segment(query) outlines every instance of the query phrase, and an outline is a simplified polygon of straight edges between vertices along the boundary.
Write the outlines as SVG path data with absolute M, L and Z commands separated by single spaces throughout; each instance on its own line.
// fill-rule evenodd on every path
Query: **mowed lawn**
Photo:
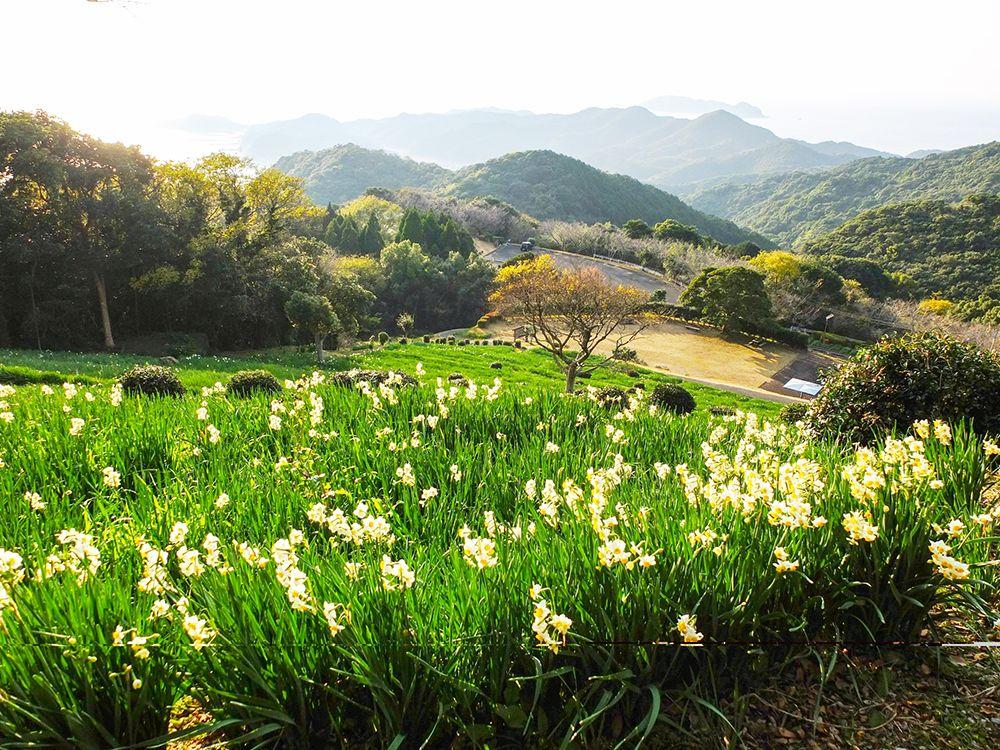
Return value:
M 419 362 L 431 379 L 459 372 L 474 381 L 488 383 L 499 377 L 505 384 L 540 390 L 562 389 L 564 377 L 550 356 L 538 350 L 519 350 L 509 346 L 464 346 L 410 342 L 405 344 L 393 343 L 371 349 L 332 353 L 322 369 L 341 372 L 352 368 L 390 370 L 413 374 Z M 24 350 L 0 350 L 0 383 L 45 382 L 58 383 L 64 380 L 113 380 L 132 365 L 159 362 L 158 358 L 117 354 L 57 352 Z M 312 354 L 285 348 L 230 356 L 194 356 L 181 358 L 175 367 L 183 383 L 190 388 L 198 388 L 227 380 L 236 371 L 248 369 L 266 369 L 281 379 L 295 379 L 318 368 Z M 578 380 L 578 386 L 632 388 L 640 381 L 648 390 L 661 382 L 681 383 L 694 395 L 699 409 L 726 406 L 767 416 L 775 416 L 782 405 L 732 393 L 694 382 L 687 382 L 640 366 L 616 364 L 599 368 L 589 380 Z M 628 372 L 639 372 L 639 379 L 629 376 Z

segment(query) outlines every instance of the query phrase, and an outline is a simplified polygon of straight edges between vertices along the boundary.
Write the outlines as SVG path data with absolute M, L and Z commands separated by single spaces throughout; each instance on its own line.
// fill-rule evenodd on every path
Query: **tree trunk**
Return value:
M 566 372 L 566 393 L 572 393 L 574 389 L 578 371 L 578 363 L 574 361 L 569 363 Z
M 115 347 L 115 342 L 113 337 L 107 300 L 106 287 L 103 277 L 95 271 L 94 278 L 100 310 L 104 339 L 104 347 L 108 350 L 113 350 Z
M 325 353 L 324 348 L 325 334 L 317 333 L 315 335 L 315 344 L 317 364 L 322 365 L 325 361 Z

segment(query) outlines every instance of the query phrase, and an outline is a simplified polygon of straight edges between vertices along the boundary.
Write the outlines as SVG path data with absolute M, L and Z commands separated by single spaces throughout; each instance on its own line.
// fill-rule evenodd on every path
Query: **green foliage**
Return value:
M 361 249 L 363 253 L 374 256 L 377 256 L 384 246 L 384 242 L 382 238 L 382 231 L 377 216 L 374 212 L 369 215 L 364 232 L 361 238 Z
M 281 385 L 278 380 L 271 372 L 261 369 L 242 370 L 234 374 L 226 384 L 226 389 L 229 394 L 237 396 L 246 397 L 258 394 L 275 394 L 281 392 Z
M 708 267 L 692 280 L 679 299 L 680 305 L 697 311 L 702 319 L 728 332 L 740 330 L 745 321 L 764 321 L 772 319 L 771 305 L 764 283 L 764 279 L 759 273 L 743 267 L 735 266 L 717 269 Z
M 828 266 L 844 279 L 857 281 L 868 295 L 875 299 L 884 299 L 898 293 L 898 285 L 891 275 L 877 262 L 866 257 L 850 257 L 834 254 L 818 256 L 817 260 Z
M 156 396 L 183 396 L 186 391 L 175 370 L 157 365 L 136 365 L 123 373 L 118 379 L 124 391 L 131 395 Z
M 696 404 L 695 400 L 691 393 L 683 387 L 674 383 L 660 383 L 654 387 L 649 398 L 650 402 L 663 410 L 677 414 L 687 414 L 695 410 Z
M 622 224 L 621 230 L 631 239 L 639 239 L 649 237 L 653 235 L 653 229 L 644 221 L 640 219 L 631 219 Z
M 779 414 L 779 419 L 787 424 L 794 424 L 805 419 L 807 415 L 809 405 L 805 403 L 792 403 L 782 408 Z
M 420 245 L 408 240 L 388 244 L 382 251 L 379 261 L 380 277 L 377 290 L 377 309 L 384 324 L 390 327 L 404 311 L 413 315 L 415 327 L 423 330 L 456 328 L 478 319 L 486 311 L 487 299 L 495 273 L 494 267 L 477 253 L 471 253 L 467 258 L 455 251 L 445 257 L 427 256 Z
M 982 434 L 997 434 L 1000 430 L 1000 361 L 994 353 L 984 351 L 973 345 L 935 334 L 919 333 L 883 341 L 859 352 L 827 377 L 822 391 L 810 404 L 808 418 L 810 426 L 820 434 L 866 443 L 885 431 L 907 428 L 915 420 L 971 421 L 974 429 Z
M 698 231 L 694 227 L 683 224 L 673 219 L 665 219 L 654 226 L 652 232 L 657 238 L 663 240 L 673 240 L 687 243 L 699 246 L 704 244 L 704 239 Z
M 690 199 L 696 208 L 731 220 L 762 233 L 788 247 L 799 240 L 813 240 L 867 210 L 889 204 L 921 200 L 956 201 L 977 193 L 1000 194 L 1000 141 L 927 156 L 921 159 L 897 158 L 866 158 L 821 171 L 799 172 L 760 179 L 744 184 L 729 184 L 704 190 Z M 828 250 L 849 256 L 857 253 Z
M 61 385 L 65 382 L 72 382 L 80 384 L 87 384 L 96 382 L 93 378 L 74 374 L 68 374 L 14 365 L 0 365 L 0 384 L 15 386 L 34 384 Z
M 536 256 L 536 253 L 530 252 L 525 252 L 519 253 L 508 260 L 503 262 L 500 266 L 502 268 L 513 266 L 533 260 Z
M 995 251 L 1000 245 L 1000 195 L 973 195 L 958 203 L 926 200 L 889 205 L 864 212 L 828 234 L 808 240 L 802 246 L 806 252 L 821 255 L 831 255 L 872 262 L 890 272 L 904 274 L 912 280 L 911 292 L 920 297 L 940 296 L 954 300 L 975 300 L 982 295 L 997 296 L 1000 292 L 1000 255 Z M 881 292 L 892 283 L 880 278 L 876 283 Z
M 308 194 L 317 203 L 344 203 L 364 194 L 367 188 L 376 187 L 392 189 L 406 187 L 431 187 L 446 182 L 451 172 L 434 164 L 419 162 L 382 151 L 366 149 L 352 144 L 346 144 L 318 151 L 303 151 L 279 158 L 275 166 L 279 169 L 302 179 Z
M 340 326 L 339 320 L 328 299 L 322 296 L 296 291 L 291 296 L 285 307 L 286 314 L 294 325 L 313 334 L 327 334 L 335 332 Z
M 511 154 L 463 169 L 455 173 L 453 182 L 444 189 L 444 194 L 459 197 L 494 196 L 537 218 L 594 223 L 607 221 L 622 223 L 634 219 L 655 223 L 669 217 L 690 226 L 720 242 L 731 243 L 747 240 L 768 244 L 766 239 L 724 220 L 696 211 L 673 195 L 629 177 L 604 172 L 576 159 L 549 151 L 529 151 Z
M 409 241 L 419 245 L 429 255 L 446 259 L 450 253 L 458 253 L 466 258 L 474 251 L 474 241 L 470 234 L 456 223 L 450 216 L 428 212 L 424 212 L 411 208 L 404 213 L 396 238 L 396 242 Z

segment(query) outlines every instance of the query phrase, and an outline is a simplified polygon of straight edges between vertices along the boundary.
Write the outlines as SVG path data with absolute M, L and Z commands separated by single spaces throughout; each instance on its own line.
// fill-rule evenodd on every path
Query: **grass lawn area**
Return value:
M 539 350 L 518 350 L 508 346 L 457 346 L 411 342 L 406 344 L 392 343 L 370 350 L 340 351 L 330 355 L 324 369 L 338 371 L 354 368 L 373 369 L 395 369 L 412 375 L 420 362 L 430 378 L 445 377 L 457 371 L 478 382 L 490 382 L 498 376 L 507 384 L 538 390 L 562 389 L 564 377 L 550 357 Z M 159 358 L 116 354 L 56 352 L 25 350 L 0 350 L 0 382 L 60 382 L 65 379 L 111 380 L 136 363 L 157 363 Z M 226 381 L 231 374 L 244 369 L 266 368 L 281 379 L 294 379 L 317 368 L 311 353 L 284 348 L 230 356 L 194 356 L 181 358 L 177 367 L 181 380 L 191 389 Z M 590 380 L 578 380 L 578 387 L 632 387 L 637 381 L 626 373 L 635 369 L 648 389 L 661 382 L 682 382 L 695 398 L 699 409 L 715 406 L 728 406 L 774 417 L 782 405 L 667 376 L 638 366 L 615 365 L 598 369 Z M 490 368 L 492 363 L 500 363 L 500 369 Z

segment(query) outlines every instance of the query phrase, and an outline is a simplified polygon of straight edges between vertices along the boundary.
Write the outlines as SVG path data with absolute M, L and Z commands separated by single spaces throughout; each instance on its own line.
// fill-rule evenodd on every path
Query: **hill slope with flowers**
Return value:
M 497 745 L 595 743 L 610 732 L 627 744 L 645 736 L 708 670 L 735 685 L 770 674 L 790 654 L 818 641 L 882 642 L 917 639 L 936 607 L 955 605 L 974 615 L 995 615 L 983 594 L 994 581 L 998 508 L 981 504 L 990 455 L 1000 450 L 957 425 L 917 424 L 913 433 L 862 450 L 811 441 L 796 428 L 743 412 L 716 417 L 701 409 L 684 417 L 662 411 L 638 392 L 612 405 L 595 391 L 574 396 L 496 379 L 453 381 L 435 378 L 414 365 L 407 373 L 301 377 L 278 391 L 241 399 L 211 384 L 177 398 L 139 398 L 110 383 L 3 386 L 0 392 L 0 492 L 9 500 L 0 510 L 0 686 L 0 735 L 49 744 L 88 736 L 117 747 L 162 742 L 174 707 L 193 697 L 211 717 L 204 726 L 237 745 L 252 741 L 264 747 L 420 745 L 460 736 Z M 618 730 L 600 719 L 614 705 Z

